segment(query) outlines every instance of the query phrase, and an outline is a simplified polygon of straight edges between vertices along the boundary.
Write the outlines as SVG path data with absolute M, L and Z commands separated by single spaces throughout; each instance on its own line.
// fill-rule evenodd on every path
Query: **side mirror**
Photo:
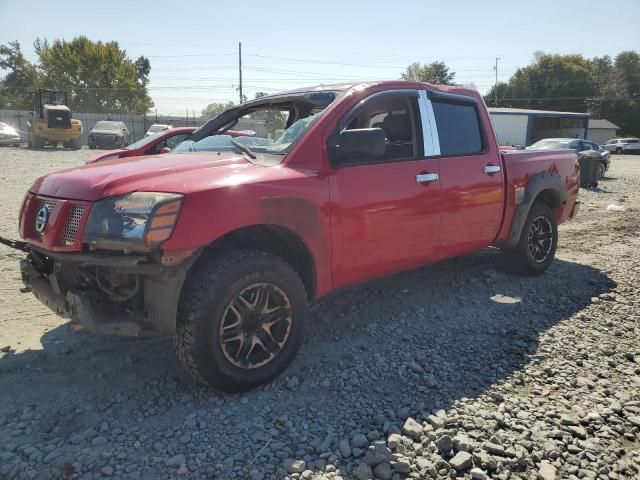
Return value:
M 385 142 L 385 133 L 383 129 L 379 128 L 367 128 L 361 129 L 344 130 L 339 134 L 335 148 L 339 159 L 345 161 L 356 160 L 366 158 L 378 158 L 384 155 L 386 147 Z
M 171 148 L 164 146 L 166 147 L 161 148 L 160 152 L 158 153 L 162 154 L 171 152 Z

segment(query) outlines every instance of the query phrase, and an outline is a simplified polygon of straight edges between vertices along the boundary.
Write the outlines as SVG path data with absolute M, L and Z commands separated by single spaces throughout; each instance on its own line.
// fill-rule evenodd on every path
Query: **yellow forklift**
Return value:
M 76 150 L 81 148 L 80 140 L 83 130 L 82 121 L 73 118 L 68 103 L 67 93 L 63 91 L 45 90 L 38 90 L 34 92 L 35 106 L 31 121 L 28 122 L 29 131 L 28 140 L 29 147 L 36 148 L 42 148 L 46 145 L 56 147 L 61 143 L 64 147 Z

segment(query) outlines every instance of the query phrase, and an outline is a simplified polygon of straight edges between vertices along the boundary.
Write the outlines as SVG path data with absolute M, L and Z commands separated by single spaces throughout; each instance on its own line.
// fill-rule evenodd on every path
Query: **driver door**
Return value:
M 440 211 L 439 207 L 440 185 L 438 178 L 438 160 L 425 158 L 419 91 L 407 89 L 377 93 L 362 102 L 343 121 L 348 123 L 345 129 L 370 128 L 382 128 L 385 133 L 385 154 L 380 158 L 349 158 L 332 161 L 335 168 L 330 178 L 330 190 L 332 209 L 332 231 L 334 286 L 341 286 L 415 267 L 436 259 L 439 243 Z

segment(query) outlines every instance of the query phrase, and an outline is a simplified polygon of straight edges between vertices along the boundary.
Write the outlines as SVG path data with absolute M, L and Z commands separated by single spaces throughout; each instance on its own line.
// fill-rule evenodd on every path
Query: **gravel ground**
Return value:
M 21 294 L 17 261 L 20 255 L 0 245 L 0 350 L 0 478 L 127 478 L 312 479 L 490 478 L 507 479 L 640 479 L 640 191 L 640 157 L 613 157 L 609 174 L 596 191 L 581 190 L 582 209 L 577 220 L 561 226 L 558 259 L 544 276 L 521 279 L 499 269 L 499 253 L 489 250 L 346 290 L 313 305 L 314 321 L 300 354 L 285 374 L 263 388 L 243 395 L 226 395 L 195 386 L 179 368 L 169 339 L 148 341 L 77 333 L 30 296 Z M 90 152 L 41 151 L 7 148 L 0 150 L 0 235 L 16 236 L 16 215 L 24 193 L 36 175 L 81 163 Z M 607 211 L 609 204 L 624 206 L 625 211 Z

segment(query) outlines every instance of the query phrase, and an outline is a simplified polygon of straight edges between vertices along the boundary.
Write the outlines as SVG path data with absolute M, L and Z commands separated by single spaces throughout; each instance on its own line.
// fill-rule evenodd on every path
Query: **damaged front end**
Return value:
M 170 237 L 179 215 L 182 203 L 182 195 L 162 193 L 137 192 L 93 202 L 71 200 L 28 194 L 21 210 L 20 231 L 23 241 L 0 239 L 1 243 L 27 253 L 26 258 L 20 261 L 21 272 L 26 291 L 31 291 L 41 301 L 55 312 L 96 333 L 136 336 L 155 334 L 169 334 L 174 331 L 179 297 L 185 277 L 196 256 L 191 252 L 182 252 L 178 255 L 162 256 L 162 243 Z
M 25 259 L 20 261 L 22 280 L 27 290 L 32 292 L 43 303 L 55 312 L 94 333 L 134 336 L 163 335 L 171 334 L 174 330 L 180 291 L 193 257 L 176 266 L 167 267 L 145 255 L 74 254 L 69 253 L 57 254 L 32 248 Z

